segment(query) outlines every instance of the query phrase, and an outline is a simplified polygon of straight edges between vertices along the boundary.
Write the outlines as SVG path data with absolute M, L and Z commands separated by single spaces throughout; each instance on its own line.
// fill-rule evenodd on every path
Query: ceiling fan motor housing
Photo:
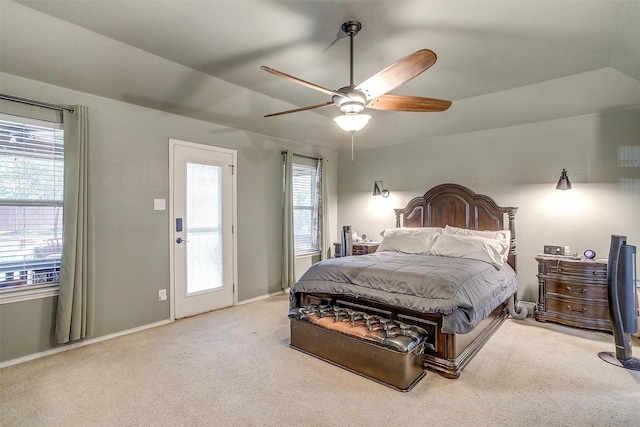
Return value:
M 346 114 L 357 114 L 364 110 L 367 100 L 365 94 L 361 91 L 357 90 L 352 86 L 348 86 L 339 89 L 337 92 L 344 94 L 344 97 L 335 95 L 332 98 L 335 105 L 340 108 L 341 111 Z

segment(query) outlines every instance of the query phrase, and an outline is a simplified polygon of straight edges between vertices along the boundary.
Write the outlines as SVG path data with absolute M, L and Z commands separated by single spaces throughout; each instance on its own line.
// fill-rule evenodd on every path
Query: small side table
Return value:
M 539 295 L 534 318 L 541 322 L 550 321 L 570 326 L 612 332 L 609 310 L 607 288 L 607 259 L 574 259 L 563 257 L 539 255 L 536 258 L 538 265 Z
M 352 245 L 352 255 L 356 256 L 357 255 L 363 255 L 370 254 L 376 252 L 380 242 L 354 242 Z M 341 243 L 334 243 L 335 258 L 340 257 L 341 249 Z

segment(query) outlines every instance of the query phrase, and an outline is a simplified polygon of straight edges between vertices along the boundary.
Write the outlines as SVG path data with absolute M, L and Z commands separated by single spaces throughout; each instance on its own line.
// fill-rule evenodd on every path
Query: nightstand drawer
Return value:
M 569 278 L 573 278 L 581 280 L 586 280 L 592 282 L 601 282 L 606 285 L 606 264 L 595 262 L 590 263 L 588 262 L 575 263 L 564 261 L 560 261 L 558 262 L 552 262 L 544 263 L 543 266 L 546 271 L 540 273 L 552 276 L 559 276 Z
M 552 295 L 547 295 L 546 300 L 546 310 L 549 312 L 553 312 L 561 314 L 565 316 L 576 318 L 576 320 L 592 319 L 594 320 L 609 319 L 609 309 L 607 301 L 599 302 L 587 302 L 576 299 L 556 297 Z
M 578 281 L 561 280 L 553 279 L 548 279 L 546 282 L 546 290 L 547 294 L 558 294 L 576 298 L 582 300 L 596 300 L 601 301 L 606 304 L 608 300 L 607 286 L 586 284 Z

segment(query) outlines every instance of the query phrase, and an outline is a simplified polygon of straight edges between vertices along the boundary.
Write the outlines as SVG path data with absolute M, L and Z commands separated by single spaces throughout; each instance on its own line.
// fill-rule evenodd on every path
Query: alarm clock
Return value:
M 591 249 L 588 249 L 584 251 L 584 255 L 586 259 L 593 259 L 597 256 L 596 255 L 595 251 Z

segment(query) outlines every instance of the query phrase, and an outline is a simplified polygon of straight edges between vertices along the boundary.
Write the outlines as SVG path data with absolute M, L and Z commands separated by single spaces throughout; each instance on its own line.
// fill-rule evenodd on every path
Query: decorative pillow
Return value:
M 400 252 L 414 254 L 429 254 L 436 238 L 442 233 L 443 229 L 439 227 L 425 227 L 421 228 L 400 228 L 388 229 L 384 231 L 383 238 L 376 252 L 387 251 Z
M 483 237 L 491 239 L 496 239 L 507 244 L 508 247 L 510 244 L 510 230 L 478 230 L 466 229 L 455 227 L 453 227 L 446 225 L 443 231 L 443 234 L 450 234 L 466 236 L 476 236 Z
M 431 255 L 474 259 L 490 263 L 499 269 L 503 266 L 508 254 L 509 244 L 498 239 L 484 237 L 476 235 L 442 234 L 437 237 L 431 251 Z

